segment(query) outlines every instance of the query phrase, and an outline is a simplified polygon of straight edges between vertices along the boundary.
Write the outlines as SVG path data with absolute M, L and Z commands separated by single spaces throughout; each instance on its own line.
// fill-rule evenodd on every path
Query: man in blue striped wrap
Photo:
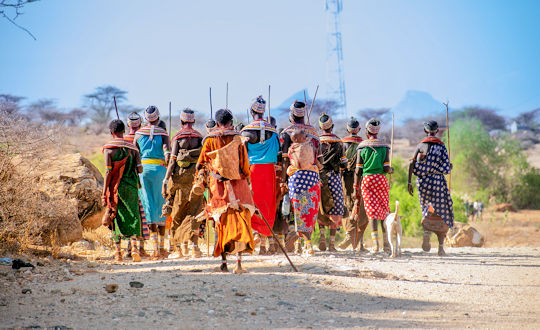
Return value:
M 424 123 L 424 129 L 426 136 L 418 145 L 409 167 L 408 188 L 409 193 L 413 196 L 413 189 L 411 181 L 412 174 L 417 175 L 417 184 L 420 204 L 422 211 L 422 222 L 424 229 L 424 239 L 422 247 L 426 252 L 430 250 L 430 245 L 429 240 L 431 231 L 435 232 L 438 237 L 439 245 L 438 254 L 442 256 L 445 255 L 443 245 L 447 230 L 453 226 L 453 202 L 444 175 L 450 174 L 452 167 L 449 158 L 447 150 L 444 144 L 436 135 L 439 129 L 436 121 L 428 121 Z

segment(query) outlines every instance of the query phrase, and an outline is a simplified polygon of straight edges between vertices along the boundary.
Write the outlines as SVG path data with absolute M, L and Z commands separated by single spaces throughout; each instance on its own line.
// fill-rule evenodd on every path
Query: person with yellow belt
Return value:
M 140 175 L 141 188 L 139 189 L 139 193 L 150 229 L 150 237 L 154 250 L 152 257 L 154 259 L 167 258 L 164 242 L 165 238 L 165 233 L 166 217 L 162 216 L 162 208 L 165 201 L 162 195 L 162 184 L 165 178 L 166 170 L 166 163 L 170 155 L 170 141 L 169 136 L 166 130 L 158 126 L 160 121 L 158 108 L 154 106 L 150 106 L 144 112 L 145 118 L 148 122 L 148 124 L 139 129 L 136 133 L 134 144 L 139 148 L 143 167 L 143 171 Z

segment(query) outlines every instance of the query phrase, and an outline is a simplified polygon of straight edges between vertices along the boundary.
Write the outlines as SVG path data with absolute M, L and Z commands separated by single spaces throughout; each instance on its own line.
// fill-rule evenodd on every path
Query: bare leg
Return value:
M 229 271 L 227 265 L 226 254 L 224 251 L 221 255 L 222 259 L 222 263 L 219 269 L 223 272 L 227 272 Z
M 443 247 L 445 236 L 444 234 L 437 234 L 439 244 L 438 251 L 438 255 L 441 256 L 446 256 L 446 254 Z
M 233 273 L 238 274 L 248 273 L 247 272 L 242 266 L 241 261 L 241 253 L 238 253 L 237 256 L 237 263 L 233 271 Z
M 195 258 L 199 258 L 203 255 L 202 254 L 198 246 L 198 236 L 195 236 L 191 238 L 192 244 L 192 257 Z
M 424 233 L 423 238 L 422 248 L 425 252 L 429 252 L 431 248 L 430 241 L 430 236 L 431 232 L 427 230 L 424 229 Z
M 150 233 L 151 241 L 153 248 L 152 259 L 155 260 L 159 259 L 159 251 L 158 232 L 158 225 L 156 224 L 150 224 Z
M 320 237 L 318 246 L 320 251 L 326 251 L 327 245 L 326 247 L 325 229 L 327 227 L 319 224 L 319 227 Z
M 379 248 L 378 231 L 378 227 L 377 222 L 379 222 L 375 219 L 370 219 L 371 223 L 372 229 L 371 235 L 374 246 L 372 250 L 373 253 L 379 252 Z
M 335 238 L 337 230 L 338 229 L 332 229 L 331 227 L 330 232 L 330 241 L 328 249 L 330 252 L 334 252 L 338 251 L 336 250 L 334 244 L 335 246 Z
M 158 226 L 159 235 L 158 233 L 159 241 L 159 257 L 162 258 L 166 258 L 168 257 L 168 253 L 165 249 L 165 234 L 166 230 L 165 226 Z
M 383 240 L 383 248 L 385 252 L 391 252 L 391 247 L 389 242 L 390 236 L 387 235 L 387 231 L 383 221 L 378 221 L 381 225 Z

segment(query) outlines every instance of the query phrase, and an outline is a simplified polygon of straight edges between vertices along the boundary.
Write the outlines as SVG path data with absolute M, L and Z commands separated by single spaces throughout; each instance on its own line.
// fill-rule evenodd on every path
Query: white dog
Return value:
M 388 215 L 384 221 L 384 224 L 386 228 L 387 233 L 387 237 L 391 248 L 392 254 L 390 255 L 394 258 L 401 255 L 401 245 L 402 229 L 401 218 L 398 214 L 399 208 L 399 201 L 396 201 L 396 205 L 395 212 Z M 396 238 L 396 242 L 394 245 L 393 240 L 394 235 Z

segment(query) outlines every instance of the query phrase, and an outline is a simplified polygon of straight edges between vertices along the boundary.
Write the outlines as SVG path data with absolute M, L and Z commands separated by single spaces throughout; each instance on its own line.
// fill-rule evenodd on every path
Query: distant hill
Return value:
M 438 114 L 445 114 L 445 107 L 441 101 L 434 99 L 432 95 L 427 92 L 413 90 L 409 90 L 396 106 L 392 107 L 391 111 L 395 114 L 396 122 L 401 122 L 408 118 L 419 118 L 426 117 Z

